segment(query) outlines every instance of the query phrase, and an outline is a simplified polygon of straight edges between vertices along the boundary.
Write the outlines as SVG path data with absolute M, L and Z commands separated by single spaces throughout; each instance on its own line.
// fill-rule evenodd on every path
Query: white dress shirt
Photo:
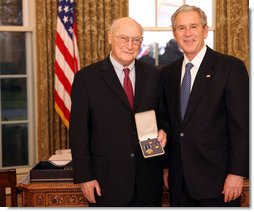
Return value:
M 182 83 L 183 77 L 185 73 L 185 65 L 190 62 L 194 65 L 193 66 L 190 71 L 191 73 L 191 89 L 192 89 L 197 73 L 202 62 L 205 55 L 207 48 L 205 44 L 204 46 L 200 51 L 192 60 L 193 61 L 189 61 L 187 57 L 184 54 L 184 58 L 182 66 L 181 79 L 181 85 Z

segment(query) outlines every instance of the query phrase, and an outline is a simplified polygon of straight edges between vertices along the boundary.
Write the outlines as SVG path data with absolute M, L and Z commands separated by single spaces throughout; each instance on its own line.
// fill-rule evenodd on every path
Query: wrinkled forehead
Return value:
M 122 35 L 130 36 L 134 37 L 138 37 L 142 36 L 142 33 L 139 25 L 135 22 L 131 20 L 124 20 L 117 23 L 117 25 L 115 27 L 114 32 L 115 32 Z

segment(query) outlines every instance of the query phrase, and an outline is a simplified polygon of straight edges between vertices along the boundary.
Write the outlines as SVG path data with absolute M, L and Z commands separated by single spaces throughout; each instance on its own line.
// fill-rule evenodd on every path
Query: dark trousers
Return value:
M 157 202 L 144 202 L 141 200 L 140 199 L 136 191 L 136 190 L 135 188 L 134 196 L 131 203 L 130 204 L 129 203 L 127 207 L 162 207 L 162 197 L 157 200 Z M 149 195 L 153 195 L 152 193 Z
M 117 206 L 115 205 L 109 205 L 106 203 L 100 204 L 102 203 L 97 203 L 95 204 L 89 203 L 89 207 L 162 207 L 162 197 L 159 197 L 156 202 L 144 202 L 140 199 L 135 186 L 135 188 L 132 200 L 129 204 Z M 152 193 L 149 195 L 153 195 Z M 97 194 L 96 197 L 98 198 Z
M 177 198 L 170 196 L 170 207 L 240 207 L 240 197 L 235 200 L 228 202 L 224 202 L 224 196 L 222 195 L 221 197 L 208 199 L 196 200 L 191 197 L 186 187 L 185 183 L 184 183 L 181 195 L 178 197 Z

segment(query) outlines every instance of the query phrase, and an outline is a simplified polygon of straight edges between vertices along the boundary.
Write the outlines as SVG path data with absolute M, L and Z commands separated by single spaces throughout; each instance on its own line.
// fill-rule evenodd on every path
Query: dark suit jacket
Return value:
M 162 82 L 163 98 L 165 102 L 170 128 L 168 134 L 169 180 L 171 195 L 176 197 L 180 194 L 182 187 L 183 179 L 185 179 L 186 185 L 191 196 L 195 199 L 211 198 L 220 196 L 223 189 L 224 181 L 228 173 L 248 177 L 249 155 L 249 81 L 247 72 L 243 62 L 236 58 L 218 53 L 207 47 L 207 51 L 196 76 L 187 108 L 184 120 L 181 122 L 180 113 L 180 88 L 181 70 L 183 58 L 166 67 L 162 71 Z
M 78 72 L 75 77 L 72 89 L 72 103 L 70 123 L 70 144 L 72 153 L 74 170 L 74 182 L 79 183 L 96 179 L 99 183 L 101 187 L 102 196 L 97 198 L 97 203 L 112 206 L 123 206 L 129 203 L 133 199 L 134 188 L 136 183 L 137 191 L 141 200 L 147 203 L 154 202 L 160 202 L 162 193 L 162 166 L 160 157 L 149 159 L 144 159 L 140 150 L 135 124 L 134 113 L 153 109 L 156 111 L 160 100 L 159 94 L 160 72 L 153 67 L 137 60 L 135 62 L 136 78 L 134 108 L 134 112 L 130 108 L 127 97 L 111 63 L 109 58 L 91 65 Z

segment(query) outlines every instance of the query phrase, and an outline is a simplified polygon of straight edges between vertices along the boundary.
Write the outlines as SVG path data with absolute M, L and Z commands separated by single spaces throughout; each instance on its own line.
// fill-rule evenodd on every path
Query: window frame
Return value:
M 15 166 L 17 170 L 17 173 L 23 172 L 28 168 L 34 165 L 37 155 L 36 138 L 35 140 L 36 130 L 35 124 L 36 116 L 35 110 L 36 106 L 36 99 L 35 90 L 36 86 L 35 81 L 36 59 L 35 61 L 36 55 L 36 24 L 35 19 L 36 21 L 35 8 L 35 0 L 22 0 L 22 6 L 23 26 L 10 26 L 4 25 L 0 26 L 0 32 L 24 32 L 26 41 L 26 74 L 12 75 L 0 75 L 0 79 L 11 78 L 26 78 L 27 96 L 27 120 L 4 121 L 0 120 L 0 168 L 11 168 L 9 167 L 2 167 L 3 163 L 2 158 L 3 154 L 2 149 L 2 125 L 7 124 L 14 124 L 27 123 L 28 135 L 28 165 Z
M 159 27 L 158 24 L 158 3 L 159 0 L 154 0 L 155 8 L 154 6 L 155 12 L 155 27 L 151 27 L 143 26 L 144 32 L 168 32 L 172 33 L 171 21 L 169 19 L 169 26 L 167 27 Z M 215 36 L 216 12 L 216 0 L 212 0 L 212 22 L 211 26 L 208 26 L 208 32 L 213 31 L 213 46 L 214 50 L 216 48 L 215 43 Z M 158 66 L 158 55 L 159 57 L 158 45 L 155 41 L 154 43 L 155 49 L 154 48 L 155 61 L 155 65 Z M 181 1 L 184 5 L 186 2 L 186 0 L 178 0 Z M 128 8 L 128 13 L 130 17 L 130 5 Z

